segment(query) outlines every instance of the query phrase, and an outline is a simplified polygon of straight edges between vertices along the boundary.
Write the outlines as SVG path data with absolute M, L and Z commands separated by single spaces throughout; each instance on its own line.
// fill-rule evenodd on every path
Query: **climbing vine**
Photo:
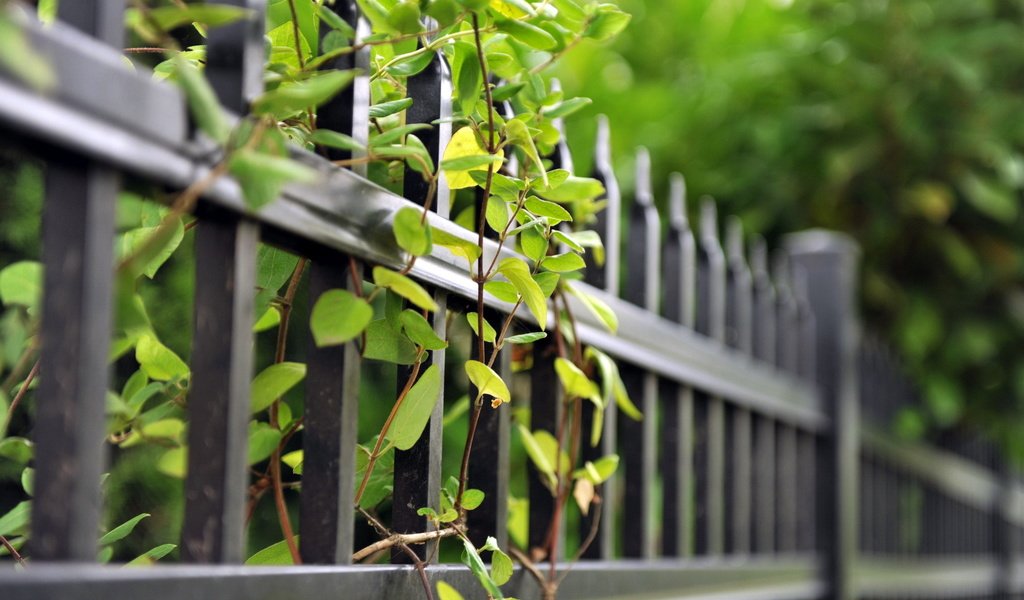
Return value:
M 293 146 L 321 153 L 344 152 L 337 166 L 363 169 L 372 181 L 400 193 L 405 177 L 420 178 L 427 191 L 421 207 L 403 207 L 392 216 L 392 233 L 406 260 L 403 268 L 369 264 L 353 282 L 310 299 L 309 323 L 291 323 L 307 260 L 263 244 L 257 253 L 256 332 L 274 335 L 273 360 L 253 379 L 248 444 L 252 471 L 248 515 L 269 494 L 275 505 L 282 540 L 250 556 L 248 564 L 299 563 L 298 542 L 288 514 L 285 491 L 302 484 L 303 451 L 288 450 L 288 442 L 303 431 L 303 411 L 285 398 L 305 378 L 306 365 L 289 359 L 288 328 L 307 325 L 318 347 L 348 344 L 364 361 L 401 365 L 404 376 L 379 429 L 358 448 L 354 510 L 380 534 L 379 540 L 355 553 L 354 560 L 372 560 L 389 547 L 405 551 L 423 569 L 410 547 L 444 537 L 460 542 L 463 558 L 489 597 L 500 598 L 515 557 L 536 579 L 547 599 L 556 596 L 559 580 L 555 570 L 563 507 L 573 500 L 585 514 L 598 499 L 598 486 L 615 472 L 618 456 L 582 461 L 581 445 L 599 443 L 605 409 L 614 402 L 631 418 L 641 418 L 625 392 L 613 360 L 579 340 L 571 306 L 585 306 L 613 332 L 618 324 L 611 309 L 576 285 L 589 252 L 599 264 L 604 256 L 599 236 L 586 228 L 602 206 L 603 184 L 560 168 L 551 158 L 563 142 L 559 122 L 589 104 L 586 98 L 567 98 L 544 76 L 549 66 L 584 40 L 602 42 L 615 36 L 630 19 L 614 5 L 584 0 L 357 0 L 370 32 L 357 34 L 330 0 L 272 0 L 267 4 L 265 91 L 251 102 L 251 112 L 233 124 L 203 76 L 206 30 L 252 17 L 245 8 L 179 1 L 133 0 L 125 17 L 132 41 L 126 56 L 153 57 L 153 76 L 171 80 L 185 92 L 197 127 L 223 150 L 208 175 L 177 195 L 128 191 L 119 197 L 116 280 L 117 319 L 110 360 L 137 365 L 119 388 L 108 391 L 108 441 L 121 448 L 146 445 L 161 448 L 156 468 L 173 477 L 185 476 L 189 365 L 160 338 L 142 293 L 199 222 L 190 213 L 206 188 L 222 176 L 236 180 L 251 211 L 273 202 L 286 184 L 316 184 L 322 175 L 288 155 Z M 551 341 L 564 405 L 556 433 L 531 428 L 523 412 L 514 414 L 514 427 L 533 466 L 556 502 L 551 532 L 543 548 L 500 548 L 494 537 L 478 548 L 467 535 L 467 515 L 484 501 L 484 492 L 474 488 L 468 469 L 482 415 L 516 401 L 498 365 L 499 353 Z M 473 309 L 464 315 L 473 339 L 474 358 L 462 360 L 461 378 L 473 391 L 464 410 L 468 425 L 459 469 L 448 476 L 437 505 L 418 511 L 433 524 L 432 530 L 400 535 L 388 530 L 376 512 L 389 499 L 394 450 L 409 450 L 419 439 L 442 395 L 442 374 L 429 356 L 450 344 L 433 321 L 446 318 L 431 293 L 413 278 L 416 259 L 441 252 L 457 257 L 475 287 Z M 37 344 L 42 265 L 25 260 L 0 269 L 0 299 L 5 307 L 4 380 L 0 395 L 6 415 L 0 437 L 29 399 L 38 373 Z M 440 60 L 451 66 L 452 118 L 432 123 L 408 123 L 408 80 Z M 318 123 L 318 109 L 357 81 L 370 84 L 369 135 L 330 130 Z M 29 500 L 0 518 L 4 552 L 16 555 L 28 537 Z M 19 466 L 26 493 L 31 494 L 32 442 L 14 435 L 0 438 L 0 457 Z M 430 213 L 439 189 L 451 190 L 452 221 L 464 229 L 432 228 Z M 421 137 L 427 129 L 449 125 L 453 132 L 436 165 Z M 112 557 L 109 545 L 125 537 L 148 515 L 141 514 L 103 535 L 104 559 Z M 336 70 L 327 67 L 347 54 L 366 57 L 363 68 Z M 175 548 L 166 543 L 137 558 L 139 562 L 157 561 Z M 584 404 L 594 406 L 590 439 L 582 439 Z M 38 2 L 39 18 L 51 20 L 56 2 Z M 488 296 L 508 305 L 499 318 L 486 307 Z M 435 590 L 445 600 L 462 597 L 443 582 Z M 0 28 L 16 30 L 16 18 L 5 12 Z M 551 559 L 552 569 L 544 573 L 533 561 Z M 284 482 L 285 468 L 299 480 Z M 489 551 L 490 569 L 480 556 Z M 527 332 L 516 324 L 533 322 Z

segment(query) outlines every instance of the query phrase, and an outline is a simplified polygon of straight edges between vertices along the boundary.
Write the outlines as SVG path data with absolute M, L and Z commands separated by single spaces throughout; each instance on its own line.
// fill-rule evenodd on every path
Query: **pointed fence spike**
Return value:
M 651 169 L 650 156 L 648 150 L 643 147 L 639 147 L 636 152 L 636 163 L 635 167 L 636 171 L 636 189 L 635 196 L 638 203 L 645 207 L 653 205 L 651 178 Z
M 717 244 L 718 239 L 717 208 L 714 199 L 709 196 L 704 196 L 701 201 L 701 207 L 700 234 L 702 242 L 709 242 Z
M 672 229 L 678 231 L 687 230 L 689 226 L 687 214 L 687 188 L 685 178 L 680 172 L 673 172 L 670 176 L 669 205 L 669 222 Z

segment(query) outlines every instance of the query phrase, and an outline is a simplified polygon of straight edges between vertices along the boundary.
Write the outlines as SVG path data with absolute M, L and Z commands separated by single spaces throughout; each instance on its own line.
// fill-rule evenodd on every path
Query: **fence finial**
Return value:
M 740 219 L 735 216 L 730 216 L 726 222 L 726 235 L 725 237 L 726 255 L 729 262 L 743 263 L 744 259 L 743 227 Z
M 752 273 L 756 275 L 768 275 L 768 252 L 767 243 L 764 237 L 756 233 L 751 239 L 750 244 L 750 255 L 749 259 Z
M 635 194 L 636 201 L 643 206 L 653 206 L 653 200 L 652 193 L 650 156 L 647 149 L 643 147 L 638 147 L 636 151 L 636 163 L 635 167 L 636 171 Z
M 688 225 L 688 221 L 686 204 L 687 196 L 687 188 L 685 178 L 680 172 L 673 172 L 670 176 L 670 190 L 669 205 L 670 225 L 673 230 L 679 231 L 687 229 Z
M 717 211 L 716 205 L 714 199 L 710 196 L 705 196 L 702 198 L 701 211 L 701 222 L 700 235 L 703 240 L 717 242 L 718 238 Z

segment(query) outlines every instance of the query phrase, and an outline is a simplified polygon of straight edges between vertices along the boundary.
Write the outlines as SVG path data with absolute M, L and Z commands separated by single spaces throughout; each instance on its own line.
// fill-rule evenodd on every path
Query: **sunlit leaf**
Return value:
M 465 364 L 465 370 L 471 382 L 477 389 L 478 396 L 491 396 L 498 402 L 511 402 L 511 395 L 507 386 L 500 376 L 484 363 L 474 360 L 468 360 Z
M 400 406 L 393 422 L 386 435 L 387 439 L 393 443 L 395 447 L 401 450 L 408 450 L 415 444 L 420 437 L 441 395 L 441 377 L 440 372 L 436 365 L 431 365 L 419 378 L 409 391 Z
M 284 362 L 271 365 L 259 373 L 251 383 L 251 412 L 255 413 L 266 409 L 276 400 L 280 398 L 293 387 L 303 380 L 306 374 L 306 367 L 303 363 L 289 362 Z

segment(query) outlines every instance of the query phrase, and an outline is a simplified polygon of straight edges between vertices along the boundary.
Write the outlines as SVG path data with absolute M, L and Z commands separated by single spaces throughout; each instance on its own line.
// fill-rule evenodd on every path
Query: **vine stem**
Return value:
M 281 475 L 281 459 L 282 445 L 278 444 L 273 451 L 270 461 L 270 475 L 279 523 L 293 560 L 294 564 L 301 564 L 301 558 L 294 536 L 284 496 Z M 307 258 L 301 258 L 296 264 L 288 284 L 283 301 L 280 305 L 281 321 L 279 325 L 275 354 L 275 365 L 284 362 L 290 318 L 295 295 L 308 262 Z M 278 410 L 281 399 L 277 398 L 270 407 L 270 425 L 278 429 Z
M 13 399 L 8 408 L 4 425 L 0 430 L 0 432 L 5 432 L 10 424 L 15 410 L 22 400 L 34 378 L 37 376 L 39 370 L 40 362 L 37 360 L 28 374 L 24 382 L 20 387 L 18 392 Z
M 390 428 L 404 400 L 411 389 L 419 373 L 422 363 L 421 357 L 424 349 L 420 346 L 418 360 L 414 363 L 412 371 L 385 422 L 381 430 L 374 447 L 369 457 L 365 471 L 354 499 L 354 503 L 358 506 L 364 493 L 370 477 L 381 452 L 381 448 L 386 435 Z
M 465 517 L 465 510 L 461 504 L 467 484 L 470 457 L 483 406 L 482 395 L 478 395 L 473 405 L 469 428 L 463 453 L 460 469 L 458 492 L 455 501 L 455 507 L 461 518 Z M 489 131 L 487 143 L 488 152 L 493 155 L 495 150 L 494 109 L 487 64 L 483 53 L 478 16 L 474 13 L 471 18 L 478 61 L 480 65 L 485 91 Z M 484 337 L 484 284 L 485 284 L 483 251 L 477 258 L 477 334 L 477 356 L 481 361 L 487 355 Z M 477 210 L 477 247 L 483 248 L 486 223 L 485 209 L 491 192 L 495 165 L 492 161 L 488 166 L 485 185 Z
M 21 567 L 25 567 L 26 563 L 24 559 L 9 541 L 6 537 L 0 535 L 0 542 L 8 551 Z

